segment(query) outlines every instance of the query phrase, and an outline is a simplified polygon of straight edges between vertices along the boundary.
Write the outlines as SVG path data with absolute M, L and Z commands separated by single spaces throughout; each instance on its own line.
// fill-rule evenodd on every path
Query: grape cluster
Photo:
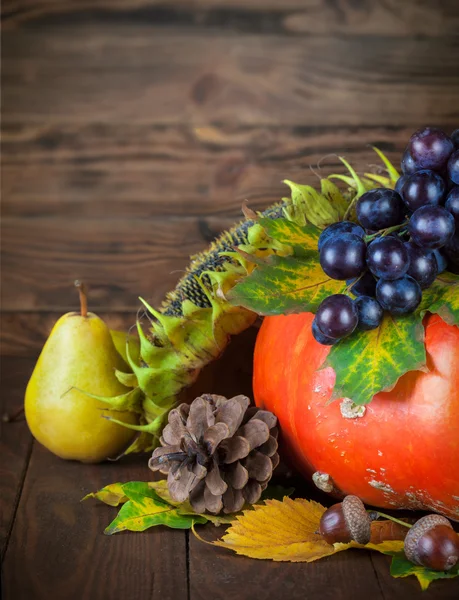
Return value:
M 423 289 L 429 288 L 439 273 L 447 269 L 459 274 L 459 129 L 449 136 L 439 129 L 427 127 L 413 134 L 401 160 L 402 175 L 396 183 L 395 189 L 377 188 L 362 195 L 356 202 L 357 223 L 344 221 L 329 226 L 321 234 L 318 244 L 321 267 L 330 278 L 347 281 L 349 291 L 356 299 L 344 294 L 335 294 L 326 298 L 319 306 L 312 327 L 313 336 L 321 344 L 332 345 L 356 330 L 372 330 L 380 325 L 385 310 L 395 315 L 402 315 L 414 311 L 421 302 Z

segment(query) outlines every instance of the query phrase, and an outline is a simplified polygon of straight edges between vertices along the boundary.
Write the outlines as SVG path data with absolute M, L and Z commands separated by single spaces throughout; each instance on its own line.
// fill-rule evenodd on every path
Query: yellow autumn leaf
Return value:
M 384 542 L 380 544 L 369 544 L 365 546 L 354 543 L 329 545 L 318 532 L 320 520 L 326 508 L 317 502 L 300 499 L 292 500 L 286 496 L 282 502 L 275 500 L 266 500 L 264 505 L 255 505 L 252 510 L 245 510 L 242 515 L 238 516 L 226 532 L 222 539 L 212 544 L 232 550 L 238 554 L 260 559 L 270 559 L 275 561 L 310 562 L 350 548 L 361 548 L 372 549 L 384 552 L 397 552 L 403 548 L 403 542 L 399 541 Z

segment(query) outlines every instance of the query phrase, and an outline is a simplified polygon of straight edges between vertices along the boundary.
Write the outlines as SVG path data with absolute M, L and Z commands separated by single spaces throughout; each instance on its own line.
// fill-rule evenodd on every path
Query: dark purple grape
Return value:
M 459 184 L 459 150 L 456 150 L 450 157 L 448 163 L 448 176 L 451 181 L 455 184 Z
M 409 176 L 407 175 L 403 175 L 399 177 L 395 185 L 395 188 L 394 188 L 397 193 L 401 195 L 402 189 Z
M 324 335 L 319 329 L 315 319 L 314 318 L 312 325 L 312 332 L 313 336 L 317 342 L 321 343 L 320 344 L 329 346 L 333 345 L 339 341 L 339 339 L 330 338 L 330 337 Z
M 459 266 L 459 232 L 457 232 L 448 242 L 443 249 L 443 251 L 449 262 Z
M 395 315 L 400 315 L 412 312 L 416 309 L 420 302 L 422 297 L 422 292 L 418 282 L 408 275 L 405 275 L 398 279 L 390 281 L 382 279 L 378 281 L 376 289 L 376 297 L 383 309 L 387 310 Z
M 436 249 L 432 251 L 435 257 L 437 264 L 437 274 L 439 274 L 446 270 L 447 266 L 447 259 L 444 255 L 442 251 Z
M 320 263 L 325 273 L 331 278 L 341 280 L 357 277 L 363 272 L 366 267 L 365 261 L 366 251 L 366 245 L 363 239 L 355 234 L 348 233 L 329 238 L 323 245 L 320 252 Z
M 319 238 L 318 245 L 318 249 L 320 253 L 322 247 L 327 240 L 336 235 L 347 233 L 351 233 L 363 238 L 365 234 L 364 229 L 359 225 L 350 221 L 344 221 L 340 222 L 334 223 L 324 229 Z
M 367 270 L 358 280 L 347 280 L 346 282 L 348 286 L 353 286 L 348 290 L 355 296 L 361 296 L 361 295 L 374 297 L 376 289 L 376 281 L 373 275 Z
M 325 336 L 335 339 L 339 339 L 352 333 L 356 327 L 358 322 L 358 317 L 357 310 L 352 299 L 345 295 L 341 294 L 336 294 L 328 297 L 321 303 L 316 313 L 315 320 L 319 329 Z
M 403 155 L 401 163 L 401 168 L 402 172 L 404 175 L 408 175 L 414 173 L 416 170 L 416 166 L 413 157 L 411 156 L 409 148 L 406 148 Z
M 396 225 L 402 222 L 404 215 L 404 208 L 402 200 L 399 194 L 394 190 L 383 188 L 378 188 L 365 193 L 358 200 L 356 204 L 357 217 L 362 226 L 366 229 L 376 230 L 376 231 Z
M 445 182 L 438 174 L 430 170 L 421 170 L 409 176 L 403 187 L 401 194 L 403 200 L 408 209 L 413 212 L 418 208 L 427 204 L 439 204 L 443 198 L 445 191 Z
M 459 231 L 459 186 L 454 186 L 448 195 L 445 203 L 445 207 L 453 216 L 455 220 L 456 227 L 456 231 Z
M 459 129 L 456 129 L 451 135 L 450 137 L 456 150 L 459 149 Z
M 367 296 L 360 296 L 354 301 L 358 314 L 358 329 L 363 330 L 371 330 L 376 328 L 380 325 L 383 318 L 383 310 L 380 304 L 375 298 Z
M 436 128 L 426 127 L 415 132 L 411 137 L 408 147 L 417 169 L 429 169 L 437 171 L 444 169 L 454 148 L 453 143 L 449 137 L 444 132 Z
M 427 205 L 416 210 L 411 217 L 409 223 L 408 228 L 413 241 L 419 246 L 424 248 L 435 249 L 443 247 L 453 235 L 455 230 L 455 221 L 453 215 L 441 206 Z
M 409 267 L 409 259 L 408 252 L 402 240 L 392 236 L 376 238 L 368 247 L 367 252 L 367 264 L 370 270 L 376 277 L 391 280 L 399 278 L 405 274 Z
M 436 258 L 433 251 L 417 246 L 411 242 L 406 242 L 405 246 L 408 252 L 410 264 L 407 274 L 414 278 L 419 284 L 422 290 L 428 288 L 434 281 L 438 273 L 438 267 Z

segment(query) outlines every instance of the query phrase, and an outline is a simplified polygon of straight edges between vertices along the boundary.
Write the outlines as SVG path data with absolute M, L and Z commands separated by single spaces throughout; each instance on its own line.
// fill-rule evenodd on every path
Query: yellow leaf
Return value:
M 399 541 L 384 542 L 380 544 L 370 544 L 363 546 L 355 543 L 330 545 L 317 533 L 322 515 L 327 508 L 316 502 L 300 499 L 292 500 L 286 496 L 282 502 L 275 500 L 266 500 L 264 505 L 255 505 L 252 510 L 245 510 L 242 515 L 238 516 L 221 539 L 212 544 L 229 549 L 239 554 L 259 559 L 270 559 L 275 561 L 310 562 L 349 548 L 364 548 L 377 550 L 382 552 L 399 551 L 403 546 L 403 542 Z
M 123 483 L 115 483 L 106 486 L 97 492 L 87 494 L 81 501 L 91 498 L 95 498 L 103 502 L 108 505 L 116 507 L 120 504 L 125 503 L 128 499 L 125 495 L 123 489 Z

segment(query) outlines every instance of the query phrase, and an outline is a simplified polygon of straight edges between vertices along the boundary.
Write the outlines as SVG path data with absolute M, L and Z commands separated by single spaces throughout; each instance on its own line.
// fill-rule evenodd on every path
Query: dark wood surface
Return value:
M 77 306 L 72 280 L 83 277 L 91 287 L 90 305 L 114 328 L 127 330 L 135 321 L 139 295 L 157 304 L 179 277 L 189 258 L 240 216 L 241 202 L 246 199 L 258 210 L 282 197 L 284 177 L 315 185 L 318 172 L 328 174 L 340 168 L 338 155 L 345 155 L 361 173 L 377 163 L 369 146 L 376 144 L 396 162 L 413 128 L 429 123 L 452 129 L 459 126 L 459 6 L 456 0 L 282 0 L 93 0 L 5 0 L 2 4 L 2 302 L 1 355 L 2 413 L 20 409 L 26 384 L 48 332 L 59 315 Z M 116 509 L 80 501 L 82 496 L 110 482 L 149 478 L 144 457 L 134 457 L 116 464 L 90 466 L 60 461 L 33 441 L 23 420 L 0 425 L 2 589 L 4 600 L 66 599 L 115 600 L 133 597 L 141 600 L 254 599 L 450 599 L 459 597 L 459 582 L 436 582 L 422 595 L 416 580 L 393 580 L 388 573 L 389 557 L 354 551 L 307 565 L 250 560 L 204 544 L 185 532 L 158 528 L 142 534 L 126 533 L 107 538 L 102 533 Z M 231 346 L 224 359 L 207 370 L 193 391 L 208 390 L 223 393 L 250 392 L 250 358 L 255 332 L 251 331 Z M 220 533 L 207 525 L 202 532 L 208 540 Z

